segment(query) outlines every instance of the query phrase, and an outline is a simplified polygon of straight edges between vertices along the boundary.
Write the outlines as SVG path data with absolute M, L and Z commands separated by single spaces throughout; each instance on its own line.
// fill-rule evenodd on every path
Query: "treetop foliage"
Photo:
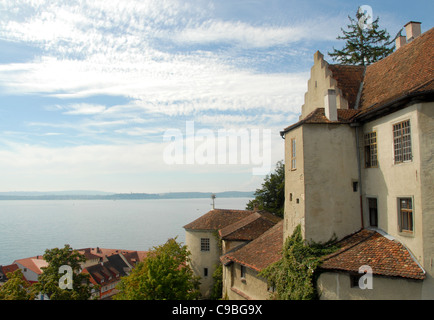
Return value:
M 348 30 L 341 29 L 343 35 L 336 38 L 339 40 L 345 40 L 345 46 L 340 50 L 333 48 L 333 51 L 328 53 L 334 60 L 342 64 L 359 65 L 368 65 L 382 59 L 392 53 L 395 46 L 389 47 L 390 41 L 389 42 L 390 36 L 386 30 L 379 29 L 379 17 L 372 21 L 372 23 L 369 28 L 361 28 L 359 24 L 360 19 L 364 19 L 363 13 L 357 10 L 356 19 L 349 16 L 350 24 L 347 25 Z

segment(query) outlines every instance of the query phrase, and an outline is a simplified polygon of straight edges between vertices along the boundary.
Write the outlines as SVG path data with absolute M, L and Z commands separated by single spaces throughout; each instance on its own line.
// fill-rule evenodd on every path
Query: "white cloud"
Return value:
M 255 64 L 259 62 L 256 52 L 250 57 L 239 55 L 244 50 L 291 44 L 295 41 L 313 37 L 301 27 L 252 24 L 215 18 L 205 1 L 169 1 L 161 0 L 133 1 L 117 0 L 47 2 L 43 1 L 0 1 L 0 11 L 7 12 L 0 20 L 0 38 L 5 41 L 25 43 L 38 48 L 38 55 L 32 60 L 19 63 L 0 64 L 0 87 L 2 92 L 19 95 L 28 93 L 65 99 L 65 104 L 61 103 L 47 106 L 44 111 L 53 113 L 53 119 L 29 121 L 25 123 L 31 131 L 52 140 L 60 140 L 66 144 L 51 144 L 29 139 L 29 144 L 7 143 L 7 148 L 0 150 L 0 171 L 8 173 L 1 179 L 30 187 L 60 183 L 60 177 L 68 179 L 70 188 L 79 188 L 79 183 L 88 180 L 86 188 L 99 188 L 90 184 L 99 179 L 120 178 L 119 185 L 127 186 L 130 178 L 159 172 L 212 174 L 225 173 L 251 173 L 251 166 L 229 165 L 170 166 L 163 162 L 164 144 L 158 134 L 182 121 L 170 122 L 171 116 L 187 116 L 204 125 L 214 129 L 240 126 L 273 129 L 272 165 L 283 157 L 283 144 L 278 134 L 282 120 L 299 112 L 309 73 L 259 72 Z M 81 102 L 98 95 L 121 96 L 127 103 L 114 106 L 96 102 Z M 215 45 L 223 42 L 238 49 L 233 51 L 205 51 L 187 48 L 190 44 Z M 154 137 L 153 143 L 136 143 L 143 137 Z M 245 67 L 239 69 L 237 62 L 242 60 Z M 70 103 L 71 98 L 78 99 L 81 103 Z M 177 183 L 181 186 L 187 183 L 181 179 Z M 240 189 L 247 184 L 240 180 Z
M 267 106 L 279 110 L 295 110 L 300 104 L 298 97 L 304 94 L 306 74 L 264 74 L 246 70 L 238 70 L 229 64 L 227 58 L 223 59 L 217 54 L 199 51 L 190 55 L 165 53 L 154 47 L 156 41 L 178 40 L 190 42 L 238 41 L 250 46 L 266 46 L 284 43 L 296 38 L 302 28 L 265 26 L 253 26 L 243 22 L 207 20 L 192 28 L 195 15 L 200 19 L 207 17 L 197 2 L 165 1 L 126 2 L 122 1 L 97 1 L 78 4 L 66 2 L 57 6 L 51 5 L 45 7 L 23 21 L 9 20 L 0 23 L 4 29 L 0 33 L 2 37 L 16 41 L 24 41 L 34 43 L 46 49 L 44 56 L 32 62 L 0 66 L 0 84 L 12 93 L 42 93 L 61 98 L 75 98 L 103 94 L 120 95 L 137 100 L 137 104 L 148 110 L 171 114 L 191 114 L 199 110 L 213 109 L 222 110 L 247 110 Z M 39 9 L 43 3 L 36 3 L 35 7 Z
M 77 104 L 69 105 L 65 107 L 60 107 L 66 109 L 66 111 L 64 111 L 64 114 L 73 115 L 91 115 L 103 113 L 106 109 L 106 106 L 86 103 L 81 103 Z

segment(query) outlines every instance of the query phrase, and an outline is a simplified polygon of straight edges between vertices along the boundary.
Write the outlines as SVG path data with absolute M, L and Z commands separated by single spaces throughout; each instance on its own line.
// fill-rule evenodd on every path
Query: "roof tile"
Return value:
M 277 261 L 281 258 L 281 252 L 283 244 L 283 219 L 274 226 L 254 240 L 236 250 L 230 252 L 220 258 L 223 263 L 225 264 L 232 261 L 243 265 L 257 271 L 261 271 L 269 265 Z
M 229 225 L 241 220 L 246 217 L 254 213 L 254 211 L 244 210 L 220 209 L 213 209 L 192 222 L 184 226 L 184 229 L 197 230 L 219 230 Z
M 321 268 L 327 270 L 334 270 L 352 272 L 358 272 L 359 268 L 364 265 L 368 265 L 372 268 L 373 274 L 385 276 L 390 276 L 421 280 L 425 278 L 425 272 L 415 260 L 407 249 L 399 242 L 388 238 L 373 230 L 364 229 L 356 233 L 345 238 L 339 242 L 340 248 L 338 251 L 323 258 Z

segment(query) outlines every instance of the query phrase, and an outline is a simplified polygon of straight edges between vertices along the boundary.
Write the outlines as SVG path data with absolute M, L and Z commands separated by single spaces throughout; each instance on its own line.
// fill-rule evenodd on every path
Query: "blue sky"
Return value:
M 410 20 L 422 22 L 422 33 L 433 26 L 434 3 L 430 1 L 399 1 L 363 2 L 355 1 L 221 0 L 177 0 L 43 1 L 0 0 L 0 191 L 98 190 L 112 192 L 145 192 L 253 190 L 261 186 L 264 176 L 252 174 L 252 168 L 259 163 L 179 164 L 166 163 L 163 155 L 169 143 L 162 138 L 168 130 L 186 131 L 186 123 L 193 120 L 196 130 L 205 129 L 217 135 L 219 129 L 246 129 L 250 132 L 271 132 L 270 160 L 273 165 L 284 157 L 283 141 L 278 134 L 281 129 L 297 121 L 315 51 L 320 50 L 330 62 L 327 52 L 343 45 L 336 38 L 360 5 L 371 5 L 375 17 L 380 16 L 380 25 L 393 36 Z

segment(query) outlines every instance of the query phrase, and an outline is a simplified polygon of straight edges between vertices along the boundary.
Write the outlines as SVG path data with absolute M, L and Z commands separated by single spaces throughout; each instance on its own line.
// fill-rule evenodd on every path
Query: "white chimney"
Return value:
M 406 30 L 407 40 L 407 42 L 409 42 L 413 40 L 421 34 L 421 23 L 419 22 L 411 21 L 404 25 L 404 26 Z
M 337 112 L 336 95 L 336 91 L 333 89 L 328 89 L 324 98 L 325 100 L 324 99 L 325 116 L 331 121 L 337 121 Z
M 395 41 L 396 50 L 397 49 L 398 49 L 406 44 L 406 37 L 404 36 L 398 36 Z

